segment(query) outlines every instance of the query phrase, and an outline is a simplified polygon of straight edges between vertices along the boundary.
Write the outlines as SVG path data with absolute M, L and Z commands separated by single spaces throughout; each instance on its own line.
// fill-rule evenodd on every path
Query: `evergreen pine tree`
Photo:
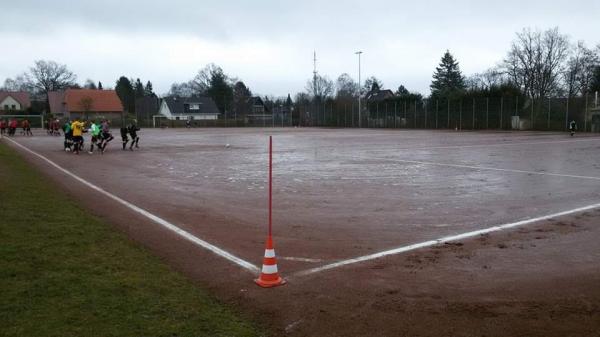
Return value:
M 433 76 L 433 80 L 430 86 L 432 96 L 436 97 L 453 98 L 460 95 L 465 90 L 465 80 L 460 70 L 459 64 L 450 53 L 451 52 L 447 51 L 441 59 L 440 65 L 436 67 L 436 71 Z
M 116 92 L 122 103 L 124 109 L 130 113 L 135 113 L 135 93 L 131 82 L 126 76 L 121 76 L 118 80 L 115 87 Z
M 99 80 L 97 88 L 99 90 L 103 90 L 103 87 L 101 82 Z
M 138 78 L 135 83 L 134 91 L 135 93 L 135 98 L 139 98 L 144 97 L 145 93 L 145 90 L 143 85 L 139 78 Z
M 152 83 L 149 81 L 148 80 L 144 89 L 145 93 L 146 96 L 150 96 L 154 94 L 153 89 Z

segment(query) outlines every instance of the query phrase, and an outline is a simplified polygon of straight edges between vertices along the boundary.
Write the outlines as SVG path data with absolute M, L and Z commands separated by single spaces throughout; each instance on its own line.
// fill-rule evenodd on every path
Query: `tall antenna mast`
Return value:
M 314 56 L 313 61 L 314 65 L 313 74 L 313 93 L 316 97 L 317 93 L 317 73 L 318 75 L 317 68 L 317 64 L 316 51 L 314 51 Z

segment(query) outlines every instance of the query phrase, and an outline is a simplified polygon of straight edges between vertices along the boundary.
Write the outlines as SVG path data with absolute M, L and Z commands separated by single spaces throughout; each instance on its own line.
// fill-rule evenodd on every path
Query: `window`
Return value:
M 11 105 L 11 109 L 14 110 L 16 110 L 16 105 L 12 104 L 14 105 Z
M 4 110 L 7 111 L 9 110 L 9 106 L 8 105 L 4 105 Z
M 192 110 L 199 110 L 200 108 L 200 104 L 196 103 L 193 103 L 189 105 L 189 109 Z
M 180 117 L 176 117 L 176 120 L 180 120 Z

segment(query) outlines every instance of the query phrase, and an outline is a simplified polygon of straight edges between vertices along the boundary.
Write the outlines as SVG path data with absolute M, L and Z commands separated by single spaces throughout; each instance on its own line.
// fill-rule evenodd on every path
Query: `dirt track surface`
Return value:
M 432 247 L 300 277 L 298 272 L 325 264 L 437 238 L 600 203 L 600 137 L 569 137 L 555 133 L 469 133 L 385 130 L 249 129 L 201 129 L 197 130 L 142 130 L 141 151 L 121 151 L 116 138 L 105 155 L 73 155 L 60 151 L 62 139 L 42 135 L 28 139 L 17 137 L 17 141 L 96 185 L 175 224 L 204 239 L 260 267 L 266 228 L 267 135 L 273 134 L 275 146 L 274 215 L 276 249 L 282 274 L 291 278 L 288 286 L 264 291 L 251 283 L 254 275 L 182 239 L 86 187 L 30 155 L 23 154 L 94 213 L 110 221 L 221 298 L 268 325 L 276 335 L 305 336 L 338 336 L 359 335 L 382 336 L 600 336 L 600 211 L 595 210 L 449 244 Z

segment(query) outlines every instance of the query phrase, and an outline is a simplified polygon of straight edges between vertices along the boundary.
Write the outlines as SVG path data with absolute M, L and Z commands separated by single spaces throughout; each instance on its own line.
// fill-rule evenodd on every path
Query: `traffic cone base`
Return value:
M 267 281 L 260 278 L 254 280 L 256 284 L 264 288 L 268 288 L 275 287 L 280 285 L 284 285 L 288 282 L 286 280 L 278 276 L 275 280 L 271 281 Z
M 255 279 L 255 283 L 260 286 L 264 288 L 269 288 L 277 286 L 286 284 L 285 280 L 279 276 L 274 247 L 273 246 L 272 238 L 269 236 L 267 239 L 265 250 L 265 254 L 263 260 L 263 264 L 261 272 L 259 278 Z

